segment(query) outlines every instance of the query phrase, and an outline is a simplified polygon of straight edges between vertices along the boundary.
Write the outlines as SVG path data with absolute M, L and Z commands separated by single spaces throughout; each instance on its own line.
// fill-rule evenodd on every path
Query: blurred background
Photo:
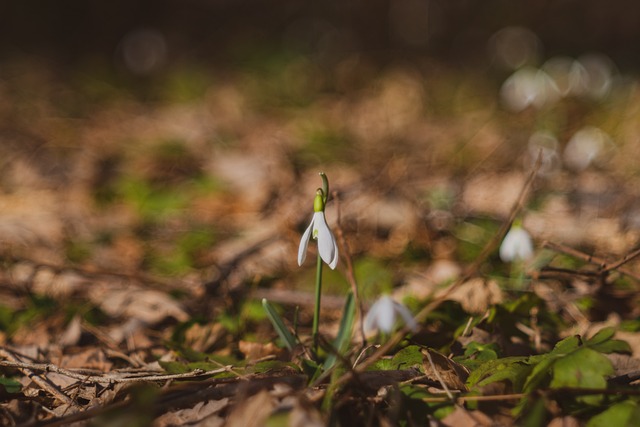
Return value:
M 626 67 L 635 65 L 635 45 L 640 35 L 637 19 L 638 4 L 631 0 L 619 0 L 605 4 L 596 0 L 555 2 L 551 1 L 523 2 L 465 0 L 453 2 L 426 0 L 324 2 L 316 5 L 293 1 L 272 2 L 252 0 L 238 2 L 217 0 L 107 2 L 66 0 L 53 5 L 35 1 L 7 2 L 2 6 L 1 45 L 4 59 L 16 55 L 37 55 L 60 64 L 76 66 L 95 59 L 111 63 L 119 56 L 130 56 L 134 46 L 150 55 L 155 42 L 157 60 L 169 66 L 182 61 L 226 62 L 243 52 L 266 47 L 304 54 L 324 55 L 335 60 L 340 56 L 363 54 L 383 60 L 422 55 L 434 56 L 458 64 L 474 60 L 486 63 L 487 43 L 493 34 L 507 26 L 524 26 L 537 36 L 545 55 L 578 55 L 588 51 L 598 51 L 610 56 L 615 62 Z M 154 35 L 146 40 L 144 30 Z
M 295 258 L 299 236 L 308 221 L 319 170 L 326 172 L 341 202 L 329 205 L 329 224 L 341 223 L 369 297 L 412 281 L 441 283 L 474 258 L 505 219 L 539 153 L 543 158 L 533 198 L 524 211 L 524 224 L 538 243 L 549 240 L 597 253 L 622 255 L 636 244 L 640 222 L 637 198 L 640 99 L 637 80 L 640 3 L 632 1 L 458 1 L 430 0 L 297 2 L 198 0 L 170 1 L 65 1 L 55 2 L 3 2 L 0 6 L 0 237 L 4 252 L 14 258 L 131 274 L 141 272 L 184 279 L 202 292 L 222 293 L 247 286 L 288 289 L 311 281 L 311 268 L 298 269 Z M 486 271 L 504 279 L 505 266 L 493 257 Z M 337 272 L 326 289 L 344 292 L 346 280 Z

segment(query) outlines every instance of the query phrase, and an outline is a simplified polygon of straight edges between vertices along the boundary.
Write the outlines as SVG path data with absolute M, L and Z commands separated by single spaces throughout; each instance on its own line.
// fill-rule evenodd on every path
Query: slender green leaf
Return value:
M 263 307 L 267 314 L 274 328 L 289 350 L 293 350 L 293 349 L 297 344 L 297 340 L 285 325 L 281 318 L 273 306 L 265 299 L 263 299 L 262 302 Z
M 344 354 L 351 342 L 352 332 L 355 315 L 355 300 L 352 292 L 348 293 L 337 337 L 334 341 L 333 346 L 335 350 L 339 354 Z M 337 354 L 330 354 L 327 358 L 324 364 L 324 370 L 330 369 L 335 363 L 337 359 Z

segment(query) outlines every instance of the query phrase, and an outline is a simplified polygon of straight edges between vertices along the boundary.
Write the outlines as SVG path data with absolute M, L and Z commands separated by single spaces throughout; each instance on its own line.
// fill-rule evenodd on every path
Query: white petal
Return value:
M 333 260 L 328 264 L 331 269 L 335 269 L 337 265 L 339 257 L 339 254 L 337 242 L 335 238 L 331 232 L 334 249 L 334 256 Z
M 365 317 L 363 324 L 363 327 L 365 334 L 369 334 L 378 328 L 377 325 L 377 313 L 379 310 L 379 306 L 375 303 L 370 309 Z
M 318 249 L 321 257 L 324 262 L 334 269 L 337 263 L 337 246 L 333 235 L 327 225 L 323 212 L 316 212 L 314 215 L 314 230 L 317 230 Z
M 505 262 L 509 262 L 518 259 L 525 260 L 531 258 L 533 255 L 533 243 L 527 231 L 519 227 L 513 227 L 506 235 L 501 245 L 499 252 L 500 258 Z
M 308 244 L 311 237 L 311 233 L 314 225 L 315 214 L 311 222 L 303 234 L 300 242 L 298 254 L 298 264 L 300 267 L 305 260 Z
M 365 332 L 370 332 L 377 329 L 383 332 L 390 333 L 393 329 L 395 321 L 394 302 L 389 296 L 385 295 L 381 297 L 373 304 L 365 318 L 364 327 Z
M 379 307 L 377 319 L 378 326 L 381 331 L 388 333 L 392 332 L 395 322 L 396 318 L 396 314 L 394 308 L 394 302 L 389 296 L 385 295 L 378 300 Z
M 394 308 L 396 312 L 402 317 L 405 323 L 411 330 L 415 332 L 418 330 L 418 326 L 415 320 L 409 310 L 402 304 L 398 303 L 394 301 Z

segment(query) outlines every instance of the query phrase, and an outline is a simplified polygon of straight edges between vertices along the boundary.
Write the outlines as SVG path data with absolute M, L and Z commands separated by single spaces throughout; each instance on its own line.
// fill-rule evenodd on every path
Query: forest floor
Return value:
M 223 69 L 205 65 L 176 67 L 152 78 L 139 79 L 87 65 L 65 74 L 33 58 L 16 60 L 0 68 L 0 424 L 9 426 L 114 425 L 140 426 L 361 425 L 630 425 L 640 415 L 639 205 L 640 93 L 636 79 L 619 77 L 603 97 L 567 96 L 510 112 L 499 91 L 506 75 L 494 70 L 456 69 L 435 61 L 380 66 L 356 57 L 325 70 L 306 57 L 284 56 Z M 319 353 L 310 352 L 315 280 L 315 244 L 310 242 L 307 262 L 297 266 L 299 240 L 312 216 L 314 191 L 322 185 L 318 172 L 328 175 L 331 195 L 325 218 L 338 240 L 340 258 L 336 270 L 324 269 Z M 418 322 L 418 330 L 362 337 L 360 316 L 384 293 L 407 306 Z M 527 260 L 510 263 L 499 258 L 500 243 L 514 220 L 532 235 L 535 253 Z M 348 291 L 358 289 L 358 310 L 349 347 L 328 367 Z M 290 351 L 279 338 L 260 301 L 268 299 L 300 342 Z M 578 131 L 600 129 L 600 146 L 585 156 L 568 147 Z

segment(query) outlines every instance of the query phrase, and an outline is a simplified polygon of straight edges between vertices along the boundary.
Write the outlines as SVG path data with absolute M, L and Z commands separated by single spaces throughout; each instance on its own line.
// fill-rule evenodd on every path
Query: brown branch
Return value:
M 193 406 L 196 402 L 205 402 L 211 400 L 220 400 L 224 398 L 232 398 L 239 395 L 246 396 L 254 394 L 260 390 L 272 388 L 274 384 L 286 384 L 295 390 L 302 388 L 305 384 L 305 377 L 301 375 L 286 375 L 282 376 L 255 377 L 249 382 L 234 378 L 208 380 L 192 383 L 177 385 L 162 391 L 155 402 L 152 411 L 152 416 L 156 417 L 171 410 Z M 92 408 L 69 415 L 48 420 L 37 420 L 25 423 L 20 427 L 63 427 L 82 421 L 91 419 L 115 410 L 127 411 L 136 403 L 130 399 L 126 399 L 106 405 Z
M 568 395 L 576 396 L 605 394 L 606 395 L 631 395 L 636 396 L 640 395 L 640 390 L 636 389 L 604 389 L 590 388 L 568 387 L 561 387 L 563 388 L 545 389 L 537 390 L 531 393 L 519 393 L 492 395 L 475 395 L 457 396 L 455 400 L 462 403 L 467 402 L 518 400 L 532 395 L 539 394 L 554 397 L 565 397 Z M 451 402 L 451 398 L 442 396 L 444 397 L 427 397 L 420 400 L 428 403 Z
M 28 377 L 37 385 L 42 389 L 47 392 L 61 402 L 70 406 L 76 406 L 73 400 L 62 391 L 52 382 L 50 380 L 35 373 L 33 367 L 29 366 L 29 364 L 23 364 L 17 355 L 5 348 L 0 348 L 0 357 L 7 359 L 9 363 L 19 364 L 25 366 L 14 366 Z
M 359 332 L 361 336 L 362 344 L 363 349 L 366 345 L 366 338 L 364 330 L 364 311 L 363 304 L 358 291 L 357 281 L 355 277 L 350 248 L 345 238 L 341 223 L 341 219 L 340 200 L 336 191 L 333 191 L 333 198 L 335 201 L 337 210 L 336 233 L 340 242 L 340 246 L 344 249 L 342 257 L 346 264 L 346 277 L 350 284 L 355 299 L 359 314 Z
M 602 271 L 607 272 L 612 270 L 616 270 L 620 271 L 620 267 L 625 264 L 640 256 L 640 248 L 626 255 L 619 260 L 609 265 L 602 265 Z
M 96 371 L 90 370 L 71 370 L 59 367 L 50 363 L 31 363 L 14 360 L 0 361 L 0 366 L 15 368 L 22 370 L 48 372 L 52 372 L 89 383 L 125 383 L 148 382 L 164 381 L 178 379 L 190 378 L 213 375 L 231 370 L 232 366 L 226 366 L 213 370 L 206 371 L 201 369 L 196 369 L 189 372 L 178 374 L 155 375 L 127 376 L 121 373 L 115 373 L 96 375 Z M 6 357 L 1 349 L 0 354 Z
M 560 244 L 548 241 L 546 241 L 541 245 L 545 248 L 567 255 L 598 267 L 600 275 L 609 273 L 610 271 L 614 270 L 638 281 L 640 281 L 640 276 L 632 271 L 622 267 L 623 264 L 630 261 L 640 255 L 640 249 L 633 252 L 627 255 L 620 260 L 610 264 L 602 258 L 587 254 L 576 249 Z

